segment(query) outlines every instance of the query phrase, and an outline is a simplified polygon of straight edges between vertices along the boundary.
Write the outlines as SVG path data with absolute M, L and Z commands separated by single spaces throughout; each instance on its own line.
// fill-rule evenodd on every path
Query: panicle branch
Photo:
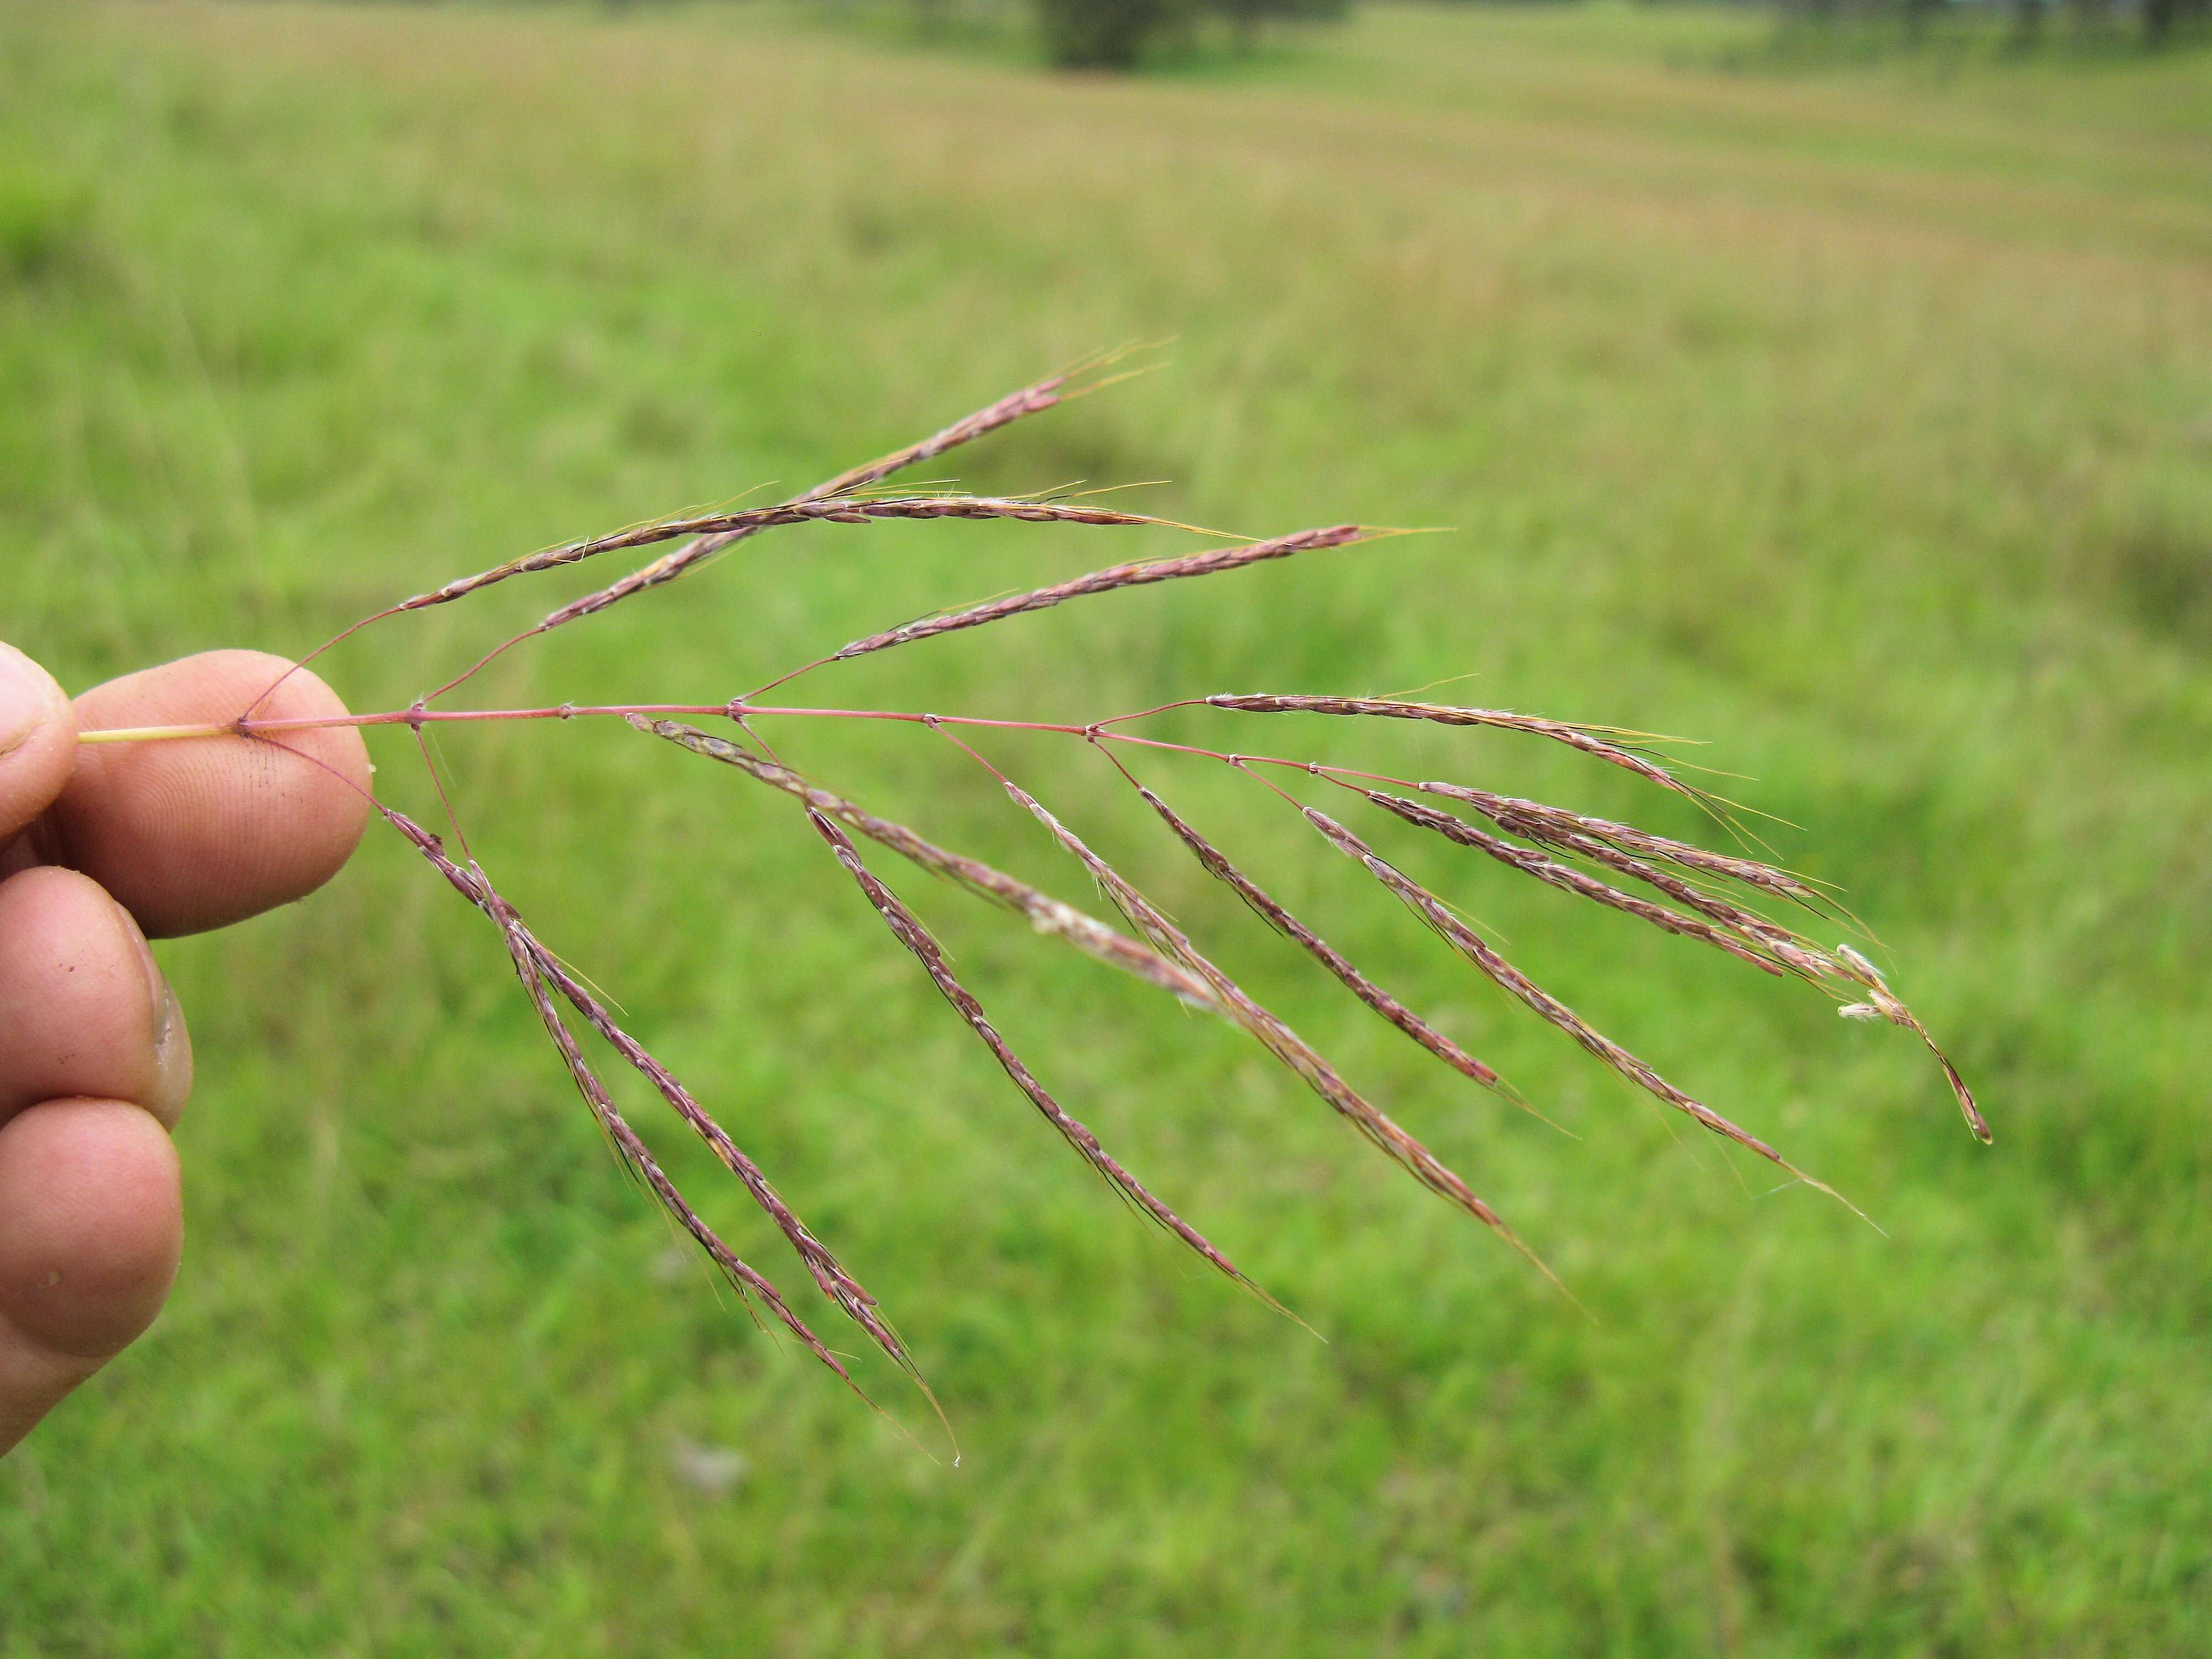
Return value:
M 1231 1018 L 1376 1146 L 1407 1169 L 1424 1185 L 1496 1231 L 1557 1285 L 1557 1277 L 1487 1203 L 1417 1139 L 1352 1089 L 1321 1054 L 1200 954 L 1188 936 L 1036 799 L 1009 781 L 1005 782 L 1006 793 L 1046 827 L 1060 846 L 1077 858 L 1128 921 L 1159 950 L 1200 975 L 1214 991 Z
M 1535 802 L 1443 782 L 1423 781 L 1415 786 L 1420 792 L 1469 804 L 1508 833 L 1536 842 L 1595 857 L 1603 855 L 1589 850 L 1593 843 L 1688 871 L 1755 887 L 1821 913 L 1831 902 L 1826 896 L 1801 878 L 1759 861 L 1711 851 L 1625 824 Z M 1613 866 L 1634 874 L 1627 863 Z
M 606 552 L 645 546 L 690 536 L 751 534 L 768 529 L 815 521 L 860 526 L 878 520 L 946 519 L 997 520 L 1119 527 L 1169 525 L 1173 521 L 1073 503 L 948 495 L 876 498 L 805 500 L 767 507 L 651 522 L 603 537 L 566 544 L 526 555 L 403 601 L 396 609 L 410 611 L 457 600 L 512 578 L 570 566 Z
M 787 1304 L 773 1285 L 735 1255 L 696 1214 L 612 1103 L 553 1002 L 547 988 L 551 958 L 513 908 L 472 864 L 465 869 L 447 855 L 439 839 L 394 810 L 383 809 L 382 815 L 465 896 L 499 927 L 518 977 L 591 1112 L 627 1167 L 641 1176 L 668 1213 L 697 1242 L 741 1296 L 757 1296 L 814 1356 L 866 1399 L 842 1363 Z
M 1470 1054 L 1419 1018 L 1373 981 L 1257 884 L 1148 787 L 1130 778 L 1131 784 L 1167 825 L 1173 830 L 1211 876 L 1229 887 L 1255 914 L 1302 948 L 1367 1006 L 1452 1068 L 1526 1110 L 1531 1109 L 1490 1066 Z
M 1202 1235 L 1155 1197 L 1104 1149 L 1093 1133 L 1061 1108 L 990 1024 L 981 1005 L 954 975 L 941 947 L 914 914 L 865 865 L 849 836 L 811 805 L 805 809 L 808 819 L 885 921 L 896 939 L 915 956 L 949 1004 L 961 1015 L 1018 1088 L 1120 1195 L 1227 1277 L 1282 1310 Z
M 928 461 L 1018 420 L 1054 407 L 1069 395 L 1065 389 L 1080 368 L 1007 395 L 922 441 L 830 478 L 794 500 L 794 503 L 826 501 L 867 488 L 910 466 Z M 755 528 L 734 527 L 709 532 L 645 566 L 607 587 L 554 611 L 532 632 L 544 632 L 605 610 L 636 593 L 672 582 L 714 556 L 758 532 Z
M 1039 933 L 1063 940 L 1084 953 L 1154 986 L 1190 1006 L 1219 1013 L 1220 1002 L 1203 979 L 1095 919 L 991 866 L 935 845 L 904 825 L 878 817 L 809 781 L 783 764 L 749 752 L 738 744 L 674 721 L 647 720 L 639 715 L 630 721 L 636 729 L 669 740 L 695 753 L 733 767 L 758 781 L 798 797 L 811 811 L 846 826 L 974 894 L 1022 915 Z
M 1451 726 L 1484 726 L 1539 735 L 1568 745 L 1630 771 L 1670 791 L 1702 800 L 1702 794 L 1662 766 L 1606 738 L 1634 735 L 1505 711 L 1468 708 L 1400 700 L 1278 694 L 1216 694 L 1203 700 L 1209 707 L 1255 713 L 1306 713 L 1352 717 L 1376 717 L 1425 721 Z
M 1765 973 L 1779 975 L 1784 970 L 1776 962 L 1711 925 L 1626 893 L 1576 868 L 1487 834 L 1456 817 L 1398 795 L 1346 785 L 1365 799 L 1408 823 L 1435 832 L 1456 843 L 1479 850 L 1495 860 L 1547 884 L 1635 916 L 1668 932 L 1701 940 L 1750 963 Z
M 1217 549 L 1188 556 L 1118 565 L 1067 581 L 946 614 L 933 616 L 852 641 L 835 653 L 829 661 L 844 660 L 950 632 L 976 627 L 1016 615 L 1047 609 L 1079 597 L 1230 570 L 1310 550 L 1343 546 L 1379 533 L 1359 525 L 1342 525 L 1297 532 L 1241 546 Z
M 1710 1129 L 1781 1165 L 1780 1154 L 1664 1080 L 1642 1061 L 1603 1036 L 1510 964 L 1434 895 L 1378 856 L 1369 844 L 1328 816 L 1307 806 L 1303 814 L 1331 844 L 1355 860 L 1494 982 L 1563 1030 L 1605 1063 Z

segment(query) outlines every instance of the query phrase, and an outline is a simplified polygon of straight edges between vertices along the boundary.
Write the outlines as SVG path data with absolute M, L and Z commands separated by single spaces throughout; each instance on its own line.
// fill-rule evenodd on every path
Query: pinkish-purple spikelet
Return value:
M 1212 988 L 1231 1018 L 1372 1143 L 1407 1169 L 1425 1186 L 1493 1230 L 1557 1284 L 1550 1270 L 1493 1209 L 1416 1139 L 1354 1091 L 1319 1053 L 1204 957 L 1184 933 L 1036 799 L 1010 781 L 1003 784 L 1010 796 L 1044 825 L 1059 844 L 1077 858 L 1133 926 L 1159 950 L 1197 974 Z
M 1564 744 L 1632 772 L 1668 790 L 1700 799 L 1700 793 L 1662 766 L 1611 738 L 1628 735 L 1601 728 L 1498 710 L 1469 708 L 1402 700 L 1303 695 L 1256 694 L 1216 694 L 1203 700 L 1210 707 L 1251 713 L 1307 713 L 1349 717 L 1374 717 L 1415 720 L 1454 726 L 1481 726 L 1538 735 Z
M 1707 943 L 1772 975 L 1784 971 L 1775 961 L 1713 925 L 1628 894 L 1576 868 L 1485 832 L 1455 817 L 1408 799 L 1361 787 L 1355 792 L 1408 823 L 1431 830 L 1460 845 L 1469 847 L 1540 881 L 1637 917 L 1665 931 Z
M 1509 834 L 1562 849 L 1602 856 L 1590 850 L 1593 845 L 1706 876 L 1739 882 L 1820 912 L 1831 902 L 1819 890 L 1790 873 L 1754 860 L 1717 853 L 1616 822 L 1532 801 L 1439 781 L 1423 781 L 1413 786 L 1420 791 L 1469 804 Z M 1637 872 L 1626 863 L 1613 866 L 1632 874 Z
M 825 501 L 865 489 L 911 466 L 930 460 L 1020 419 L 1048 410 L 1061 401 L 1071 374 L 1060 374 L 1008 395 L 923 440 L 827 480 L 793 501 L 799 502 Z M 567 605 L 550 614 L 533 631 L 544 632 L 604 610 L 638 592 L 670 583 L 728 547 L 758 532 L 756 527 L 735 527 L 708 533 L 655 560 L 614 584 Z
M 1666 1079 L 1644 1060 L 1601 1034 L 1510 963 L 1431 893 L 1383 860 L 1364 841 L 1326 815 L 1307 807 L 1304 815 L 1334 845 L 1357 861 L 1494 983 L 1563 1031 L 1613 1070 L 1716 1134 L 1754 1152 L 1808 1185 L 1834 1195 L 1832 1188 L 1803 1172 L 1764 1141 L 1745 1131 Z
M 1673 912 L 1642 902 L 1577 871 L 1504 842 L 1452 816 L 1404 799 L 1360 787 L 1354 791 L 1404 818 L 1549 882 L 1642 917 L 1669 931 L 1701 939 L 1774 973 L 1784 969 L 1832 993 L 1846 985 L 1863 991 L 1871 1000 L 1840 1009 L 1850 1018 L 1879 1018 L 1916 1033 L 1937 1061 L 1971 1130 L 1986 1144 L 1992 1135 L 1961 1075 L 1919 1019 L 1893 993 L 1867 958 L 1846 945 L 1826 951 L 1799 933 L 1638 856 L 1636 853 L 1814 908 L 1823 896 L 1787 873 L 1753 860 L 1709 853 L 1607 821 L 1450 785 L 1426 782 L 1415 786 L 1423 791 L 1467 802 L 1510 834 L 1582 857 L 1644 883 L 1745 941 L 1749 950 Z
M 1017 615 L 1044 610 L 1078 598 L 1176 580 L 1212 574 L 1312 550 L 1343 546 L 1376 535 L 1375 531 L 1354 524 L 1297 532 L 1267 540 L 1176 557 L 1117 565 L 1066 581 L 945 614 L 933 616 L 856 640 L 840 648 L 830 660 L 844 660 L 940 635 L 980 626 Z
M 1528 1110 L 1528 1107 L 1491 1066 L 1470 1054 L 1405 1007 L 1258 885 L 1153 792 L 1131 780 L 1142 798 L 1180 838 L 1210 875 L 1229 887 L 1255 914 L 1301 947 L 1365 1005 L 1426 1050 L 1467 1077 Z
M 1071 503 L 941 495 L 880 498 L 807 500 L 760 508 L 655 521 L 599 538 L 569 543 L 526 555 L 403 601 L 397 609 L 404 611 L 449 603 L 513 578 L 568 567 L 610 551 L 641 547 L 688 537 L 748 533 L 804 523 L 858 525 L 892 520 L 1004 520 L 1033 523 L 1072 523 L 1095 526 L 1128 527 L 1167 524 L 1168 520 Z

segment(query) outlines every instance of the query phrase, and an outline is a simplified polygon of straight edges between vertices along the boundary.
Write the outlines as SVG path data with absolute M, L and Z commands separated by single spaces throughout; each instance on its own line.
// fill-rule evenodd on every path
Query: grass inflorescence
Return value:
M 432 708 L 507 649 L 686 575 L 733 544 L 786 526 L 952 519 L 1129 529 L 1173 521 L 1048 497 L 877 493 L 892 474 L 1061 403 L 1107 356 L 1016 392 L 936 434 L 773 506 L 661 519 L 514 558 L 373 612 L 294 666 L 376 622 L 459 601 L 502 582 L 672 540 L 683 545 L 501 643 L 460 675 L 404 708 L 308 722 L 258 718 L 266 694 L 227 726 L 86 733 L 87 742 L 216 737 L 283 745 L 287 732 L 320 724 L 427 727 L 441 722 L 611 716 L 794 798 L 805 822 L 1015 1086 L 1121 1199 L 1233 1282 L 1279 1305 L 1068 1114 L 988 1018 L 932 933 L 863 859 L 855 835 L 1028 920 L 1035 929 L 1230 1023 L 1422 1185 L 1500 1237 L 1557 1285 L 1552 1268 L 1461 1176 L 1346 1079 L 1335 1065 L 1218 967 L 1162 907 L 960 734 L 996 729 L 1054 733 L 1097 749 L 1204 868 L 1391 1026 L 1455 1072 L 1533 1111 L 1489 1065 L 1441 1034 L 1285 908 L 1125 764 L 1122 754 L 1182 755 L 1226 767 L 1295 809 L 1323 842 L 1350 858 L 1491 982 L 1664 1105 L 1822 1193 L 1832 1190 L 1606 1036 L 1518 968 L 1437 892 L 1411 878 L 1360 835 L 1285 788 L 1301 778 L 1347 791 L 1389 818 L 1438 836 L 1540 882 L 1834 996 L 1846 1018 L 1882 1019 L 1915 1032 L 1935 1054 L 1971 1128 L 1985 1143 L 1990 1132 L 1958 1071 L 1867 957 L 1847 944 L 1829 951 L 1752 906 L 1765 899 L 1829 915 L 1833 901 L 1796 877 L 1752 857 L 1711 851 L 1608 820 L 1449 782 L 1416 781 L 1298 758 L 1165 741 L 1128 728 L 1174 708 L 1411 721 L 1520 732 L 1557 743 L 1703 806 L 1741 838 L 1731 805 L 1679 775 L 1661 738 L 1618 727 L 1407 699 L 1307 694 L 1207 694 L 1078 725 L 1019 718 L 765 702 L 766 693 L 830 665 L 1103 593 L 1224 573 L 1310 551 L 1346 549 L 1397 532 L 1346 523 L 1134 562 L 880 629 L 718 705 L 613 704 L 458 710 Z M 534 933 L 475 860 L 392 808 L 380 815 L 499 930 L 521 986 L 608 1144 L 733 1289 L 858 1392 L 848 1367 L 765 1275 L 743 1260 L 704 1222 L 617 1108 L 576 1036 L 580 1024 L 643 1077 L 772 1220 L 821 1294 L 919 1384 L 919 1366 L 870 1293 L 842 1266 L 703 1104 Z M 975 760 L 1088 875 L 1130 931 L 1126 933 L 816 784 L 782 762 L 757 726 L 781 718 L 903 721 L 948 738 Z M 1605 876 L 1626 877 L 1673 901 L 1672 906 L 1627 892 Z M 725 720 L 737 735 L 721 737 L 676 716 Z M 1492 830 L 1414 796 L 1473 808 Z

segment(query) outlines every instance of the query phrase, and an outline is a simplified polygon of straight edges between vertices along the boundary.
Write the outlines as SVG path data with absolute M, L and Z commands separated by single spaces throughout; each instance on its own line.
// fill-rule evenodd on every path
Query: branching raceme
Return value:
M 1907 1028 L 1934 1052 L 1971 1130 L 1986 1143 L 1990 1131 L 1956 1069 L 1869 960 L 1847 945 L 1827 951 L 1754 903 L 1829 919 L 1841 908 L 1817 884 L 1751 858 L 1706 849 L 1602 818 L 1450 782 L 1409 781 L 1309 761 L 1165 742 L 1128 728 L 1173 708 L 1397 720 L 1507 730 L 1562 744 L 1727 816 L 1725 805 L 1680 777 L 1644 734 L 1513 714 L 1406 700 L 1304 695 L 1213 695 L 1082 725 L 887 710 L 793 706 L 767 693 L 827 665 L 1120 589 L 1212 574 L 1314 550 L 1346 548 L 1393 533 L 1348 524 L 1132 563 L 870 634 L 745 696 L 719 703 L 453 710 L 432 707 L 506 649 L 679 579 L 733 544 L 787 525 L 949 518 L 1122 527 L 1165 521 L 1063 500 L 884 492 L 885 479 L 1077 395 L 1084 368 L 1024 388 L 928 438 L 772 507 L 658 521 L 532 553 L 405 600 L 356 623 L 321 650 L 384 618 L 459 600 L 495 584 L 631 549 L 680 544 L 616 582 L 562 607 L 406 709 L 306 721 L 257 718 L 267 695 L 225 725 L 85 732 L 87 743 L 222 738 L 282 744 L 286 732 L 329 725 L 428 726 L 447 722 L 612 717 L 784 795 L 1017 1088 L 1120 1198 L 1231 1280 L 1273 1304 L 1216 1246 L 1149 1190 L 1064 1108 L 1009 1046 L 925 926 L 861 854 L 864 842 L 1025 919 L 1034 929 L 1239 1028 L 1413 1178 L 1550 1271 L 1464 1180 L 1348 1083 L 1324 1057 L 1216 966 L 1165 914 L 1033 796 L 990 768 L 1008 796 L 1085 870 L 1127 926 L 1127 933 L 834 793 L 792 769 L 757 738 L 754 722 L 787 718 L 889 720 L 925 726 L 990 767 L 963 738 L 995 729 L 1057 733 L 1099 750 L 1206 871 L 1393 1027 L 1464 1077 L 1526 1109 L 1493 1068 L 1438 1032 L 1268 894 L 1123 764 L 1141 751 L 1182 755 L 1227 767 L 1269 790 L 1502 990 L 1662 1103 L 1822 1191 L 1830 1190 L 1607 1036 L 1515 967 L 1457 910 L 1392 864 L 1355 830 L 1287 793 L 1277 781 L 1300 775 L 1532 878 L 1835 996 L 1844 1015 Z M 618 1156 L 737 1291 L 856 1390 L 848 1368 L 765 1277 L 737 1256 L 691 1207 L 612 1102 L 579 1043 L 580 1024 L 643 1076 L 770 1217 L 819 1291 L 917 1382 L 915 1361 L 876 1305 L 700 1103 L 536 937 L 474 860 L 380 803 L 380 815 L 499 930 L 518 978 L 582 1097 Z

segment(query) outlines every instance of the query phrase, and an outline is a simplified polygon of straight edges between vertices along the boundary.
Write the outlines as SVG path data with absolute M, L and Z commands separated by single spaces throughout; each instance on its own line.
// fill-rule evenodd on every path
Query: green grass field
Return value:
M 191 1229 L 177 1297 L 157 1328 L 0 1466 L 0 1655 L 2185 1655 L 2212 1647 L 2212 78 L 2200 57 L 1728 71 L 1770 25 L 1718 11 L 1369 9 L 1348 29 L 1138 82 L 1068 82 L 763 3 L 693 13 L 173 5 L 0 13 L 0 630 L 76 684 L 218 644 L 297 652 L 376 605 L 519 550 L 753 489 L 797 489 L 1102 345 L 1173 335 L 1170 366 L 961 456 L 974 489 L 1158 480 L 1148 509 L 1259 533 L 1352 518 L 1453 532 L 1091 601 L 819 676 L 822 700 L 1080 720 L 1210 690 L 1408 690 L 1698 735 L 1795 866 L 1840 883 L 1984 1096 L 1998 1141 L 1979 1149 L 1911 1040 L 1443 848 L 1375 830 L 1599 1025 L 1863 1203 L 1887 1235 L 1692 1134 L 1481 983 L 1265 795 L 1189 764 L 1147 769 L 1273 889 L 1577 1134 L 1560 1137 L 1427 1062 L 1224 899 L 1091 757 L 1040 737 L 989 746 L 1512 1218 L 1595 1313 L 1585 1322 L 1496 1240 L 1418 1190 L 1245 1042 L 887 865 L 1049 1086 L 1327 1341 L 1236 1295 L 1121 1209 L 1008 1086 L 784 803 L 615 726 L 484 729 L 441 741 L 477 852 L 547 939 L 606 986 L 897 1319 L 960 1433 L 964 1462 L 935 1462 L 731 1305 L 604 1151 L 483 925 L 390 835 L 304 907 L 163 951 L 193 1018 L 204 1085 L 181 1131 Z M 884 525 L 778 532 L 702 576 L 501 661 L 483 702 L 720 699 L 873 626 L 1188 540 L 1154 532 Z M 792 726 L 777 741 L 823 780 L 1085 902 L 1082 884 L 969 763 L 917 731 Z M 1690 816 L 1510 735 L 1169 722 L 1177 731 L 1442 774 L 1690 831 Z M 596 567 L 364 635 L 326 665 L 356 707 L 397 707 L 601 573 Z M 623 1097 L 738 1248 L 796 1294 L 789 1253 L 656 1107 Z M 394 801 L 433 812 L 404 736 L 378 747 Z M 710 1495 L 678 1467 L 694 1444 L 740 1453 L 743 1479 Z M 863 1378 L 933 1448 L 925 1407 L 878 1363 Z

